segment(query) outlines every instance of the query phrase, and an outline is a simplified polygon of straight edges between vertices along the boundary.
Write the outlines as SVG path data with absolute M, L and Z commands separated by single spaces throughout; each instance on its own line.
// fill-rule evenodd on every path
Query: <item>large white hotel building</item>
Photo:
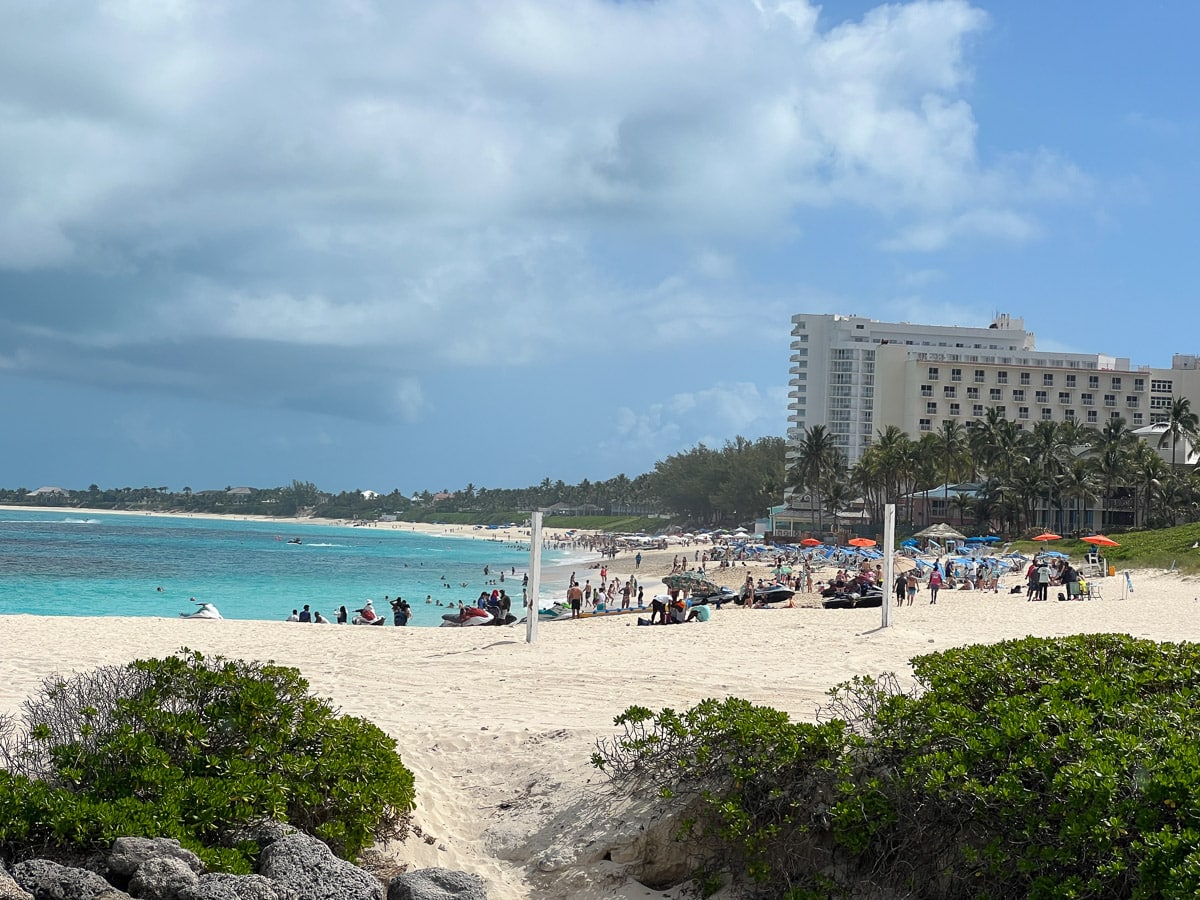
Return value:
M 1023 320 L 1001 313 L 989 327 L 962 327 L 880 322 L 869 318 L 832 314 L 800 314 L 793 316 L 788 438 L 790 463 L 806 428 L 823 424 L 851 464 L 855 463 L 880 431 L 893 424 L 915 439 L 949 419 L 964 423 L 982 417 L 989 407 L 998 407 L 1003 416 L 1026 428 L 1041 420 L 1073 420 L 1100 428 L 1110 418 L 1121 417 L 1134 430 L 1166 419 L 1173 397 L 1184 396 L 1200 407 L 1200 373 L 1196 355 L 1175 354 L 1170 368 L 1131 367 L 1129 359 L 1097 354 L 1071 354 L 1036 350 L 1034 334 L 1025 330 Z

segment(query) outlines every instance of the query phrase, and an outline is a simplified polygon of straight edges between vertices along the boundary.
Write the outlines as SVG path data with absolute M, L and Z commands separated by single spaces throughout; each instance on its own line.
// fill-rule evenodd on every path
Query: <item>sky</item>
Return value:
M 848 313 L 889 321 L 986 326 L 999 311 L 1022 317 L 1044 349 L 1107 354 L 1167 368 L 1173 354 L 1200 351 L 1192 333 L 1200 156 L 1194 37 L 1200 30 L 1200 5 L 1192 2 L 994 3 L 810 3 L 803 0 L 484 0 L 283 3 L 0 0 L 0 486 L 224 488 L 311 481 L 326 490 L 418 491 L 636 477 L 673 453 L 786 433 L 790 319 L 796 313 Z

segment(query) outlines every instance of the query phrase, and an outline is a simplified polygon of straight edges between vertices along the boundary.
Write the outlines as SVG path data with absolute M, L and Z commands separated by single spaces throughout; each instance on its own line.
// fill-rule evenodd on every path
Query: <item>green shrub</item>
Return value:
M 352 858 L 373 841 L 404 835 L 413 804 L 413 776 L 395 752 L 395 741 L 366 720 L 340 715 L 325 701 L 308 694 L 308 684 L 296 669 L 266 663 L 210 658 L 185 650 L 170 658 L 138 661 L 44 682 L 41 694 L 25 702 L 19 722 L 6 721 L 0 741 L 0 852 L 9 858 L 105 846 L 120 835 L 175 837 L 220 870 L 247 871 L 258 849 L 252 842 L 229 847 L 237 828 L 266 818 L 284 821 L 329 843 L 336 853 Z
M 893 678 L 857 678 L 834 689 L 817 725 L 797 725 L 781 713 L 737 700 L 705 701 L 684 714 L 633 707 L 617 720 L 625 735 L 599 744 L 593 762 L 625 787 L 652 785 L 662 794 L 686 799 L 683 827 L 704 846 L 703 870 L 724 872 L 770 896 L 810 897 L 857 893 L 870 884 L 894 893 L 940 898 L 1180 898 L 1200 895 L 1200 712 L 1193 689 L 1200 679 L 1200 645 L 1158 644 L 1118 635 L 1087 635 L 1056 639 L 1030 639 L 956 649 L 912 660 L 918 689 L 901 692 Z

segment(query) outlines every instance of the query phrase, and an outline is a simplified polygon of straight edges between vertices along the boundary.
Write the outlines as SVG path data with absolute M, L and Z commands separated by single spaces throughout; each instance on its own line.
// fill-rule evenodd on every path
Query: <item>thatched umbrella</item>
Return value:
M 945 523 L 939 523 L 928 527 L 916 533 L 913 537 L 924 538 L 928 538 L 940 541 L 949 540 L 956 540 L 965 541 L 966 537 Z

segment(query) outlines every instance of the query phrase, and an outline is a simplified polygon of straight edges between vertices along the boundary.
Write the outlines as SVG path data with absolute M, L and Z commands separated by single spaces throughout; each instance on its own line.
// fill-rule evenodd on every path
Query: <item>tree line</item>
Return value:
M 68 490 L 63 494 L 34 494 L 26 488 L 0 489 L 0 505 L 67 506 L 100 510 L 133 510 L 344 519 L 373 521 L 389 515 L 402 519 L 429 519 L 448 514 L 475 516 L 481 519 L 560 507 L 573 513 L 613 516 L 663 516 L 675 521 L 714 526 L 748 524 L 782 499 L 785 482 L 785 441 L 778 437 L 766 437 L 751 441 L 739 436 L 717 449 L 702 444 L 657 462 L 652 471 L 630 478 L 625 473 L 602 481 L 583 480 L 573 485 L 546 477 L 539 484 L 523 488 L 484 488 L 471 483 L 460 489 L 424 490 L 409 495 L 396 489 L 386 494 L 357 490 L 332 493 L 323 491 L 310 481 L 295 480 L 289 485 L 265 488 L 235 488 L 195 491 L 189 486 L 174 492 L 165 487 L 103 488 L 94 483 L 86 490 Z

